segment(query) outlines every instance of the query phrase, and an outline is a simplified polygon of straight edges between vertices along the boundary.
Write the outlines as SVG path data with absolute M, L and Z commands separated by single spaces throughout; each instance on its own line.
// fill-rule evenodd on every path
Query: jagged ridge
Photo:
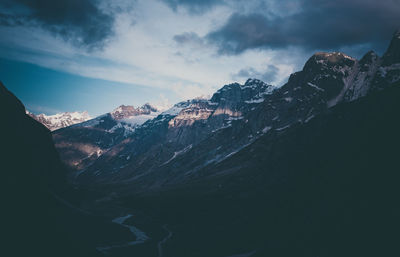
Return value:
M 307 123 L 316 116 L 339 103 L 352 101 L 381 89 L 387 88 L 400 79 L 400 59 L 391 60 L 396 54 L 396 39 L 393 39 L 388 51 L 383 57 L 379 57 L 373 52 L 367 53 L 360 61 L 341 53 L 316 53 L 305 64 L 303 70 L 292 74 L 286 84 L 280 88 L 276 88 L 256 79 L 250 79 L 243 85 L 236 83 L 226 85 L 219 90 L 209 99 L 196 99 L 179 103 L 169 110 L 135 128 L 133 133 L 103 153 L 81 173 L 78 179 L 81 183 L 134 183 L 139 185 L 134 190 L 142 190 L 180 183 L 197 176 L 195 172 L 208 165 L 217 163 L 233 156 L 242 149 L 270 131 L 281 133 L 295 124 Z M 389 57 L 392 64 L 385 66 Z

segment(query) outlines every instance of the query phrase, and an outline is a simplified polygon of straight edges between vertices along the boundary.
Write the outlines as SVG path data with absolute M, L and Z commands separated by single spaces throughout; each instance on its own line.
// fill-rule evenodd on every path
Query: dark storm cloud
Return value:
M 161 0 L 164 2 L 171 8 L 175 11 L 177 11 L 178 7 L 182 7 L 189 11 L 190 13 L 195 14 L 201 14 L 214 8 L 215 6 L 223 4 L 225 2 L 222 0 Z
M 255 69 L 251 67 L 245 68 L 240 70 L 235 74 L 231 75 L 233 79 L 244 78 L 246 79 L 251 78 L 256 78 L 268 83 L 275 81 L 277 77 L 279 70 L 276 66 L 272 65 L 268 65 L 265 71 L 258 71 Z
M 308 50 L 327 50 L 360 45 L 367 45 L 379 50 L 387 43 L 388 39 L 396 28 L 400 27 L 400 0 L 385 0 L 381 1 L 371 0 L 301 0 L 298 11 L 286 16 L 282 15 L 263 15 L 263 13 L 270 13 L 268 9 L 263 12 L 256 10 L 252 13 L 246 14 L 239 12 L 232 14 L 225 24 L 218 29 L 209 33 L 206 37 L 208 42 L 217 46 L 220 54 L 232 55 L 241 53 L 248 49 L 281 49 L 291 46 L 296 46 Z
M 19 25 L 32 26 L 39 26 L 49 31 L 78 46 L 82 46 L 88 48 L 89 50 L 103 47 L 106 42 L 113 34 L 113 29 L 114 19 L 111 14 L 107 14 L 97 6 L 98 1 L 86 0 L 13 0 L 15 1 L 5 0 L 0 6 L 0 25 L 7 26 L 15 26 Z

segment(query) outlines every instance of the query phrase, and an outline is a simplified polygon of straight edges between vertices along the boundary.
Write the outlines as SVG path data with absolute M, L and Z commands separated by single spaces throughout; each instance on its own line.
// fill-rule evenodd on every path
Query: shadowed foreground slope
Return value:
M 0 83 L 0 114 L 2 121 L 0 128 L 0 145 L 1 151 L 0 158 L 1 194 L 2 198 L 1 207 L 1 230 L 2 238 L 1 256 L 21 256 L 25 257 L 32 256 L 63 256 L 67 257 L 78 256 L 98 256 L 95 247 L 99 244 L 130 237 L 129 231 L 121 230 L 117 225 L 106 222 L 100 217 L 93 216 L 71 205 L 60 197 L 67 189 L 64 179 L 64 169 L 60 162 L 52 141 L 50 131 L 41 124 L 25 114 L 25 108 L 19 100 Z

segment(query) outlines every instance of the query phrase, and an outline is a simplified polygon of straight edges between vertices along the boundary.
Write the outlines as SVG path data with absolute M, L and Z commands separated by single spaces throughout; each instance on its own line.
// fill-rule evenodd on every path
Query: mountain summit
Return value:
M 112 117 L 117 120 L 119 120 L 134 117 L 132 116 L 144 115 L 148 115 L 152 113 L 158 112 L 157 108 L 154 107 L 148 103 L 147 103 L 142 106 L 137 108 L 133 106 L 126 105 L 122 105 L 118 107 L 111 112 Z

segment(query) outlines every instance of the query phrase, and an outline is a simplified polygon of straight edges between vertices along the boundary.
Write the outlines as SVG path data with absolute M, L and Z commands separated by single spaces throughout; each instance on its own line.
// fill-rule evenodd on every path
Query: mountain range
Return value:
M 48 129 L 52 131 L 63 128 L 73 125 L 85 122 L 92 119 L 87 111 L 79 112 L 68 112 L 58 113 L 53 115 L 39 114 L 37 115 L 27 110 L 26 113 L 34 119 L 45 125 Z M 159 112 L 156 107 L 154 107 L 148 103 L 147 103 L 142 106 L 137 108 L 133 106 L 126 105 L 122 105 L 117 108 L 110 113 L 111 117 L 115 120 L 121 121 L 123 123 L 134 125 L 140 125 L 149 119 L 154 118 L 155 114 Z
M 50 130 L 52 131 L 69 126 L 86 121 L 90 119 L 89 113 L 85 111 L 83 112 L 70 112 L 58 113 L 54 115 L 50 115 L 40 114 L 36 115 L 32 113 L 27 110 L 26 113 L 30 116 L 44 125 Z
M 276 87 L 255 79 L 249 79 L 243 84 L 235 83 L 223 86 L 208 99 L 194 99 L 178 103 L 166 111 L 160 111 L 148 104 L 138 108 L 123 105 L 107 114 L 51 132 L 26 114 L 24 106 L 4 86 L 0 85 L 1 109 L 4 122 L 1 134 L 5 167 L 3 187 L 9 196 L 6 202 L 7 220 L 12 220 L 5 230 L 10 236 L 10 248 L 27 256 L 30 248 L 39 254 L 44 248 L 47 256 L 58 256 L 57 251 L 64 252 L 64 256 L 95 256 L 102 254 L 113 256 L 235 257 L 292 256 L 397 256 L 400 209 L 397 205 L 399 192 L 398 154 L 400 123 L 400 30 L 394 34 L 386 53 L 382 57 L 370 50 L 359 60 L 338 52 L 313 54 L 299 72 L 293 73 L 282 87 Z M 28 228 L 28 237 L 33 239 L 26 248 L 18 248 L 18 236 L 24 235 L 24 227 Z M 34 237 L 42 227 L 50 236 Z M 42 240 L 48 241 L 51 247 L 41 245 Z M 121 232 L 116 224 L 120 224 L 125 230 Z M 13 224 L 17 224 L 17 233 L 13 229 Z
M 371 50 L 359 60 L 338 52 L 328 53 L 316 53 L 307 61 L 302 70 L 291 75 L 287 83 L 279 88 L 273 86 L 256 79 L 248 79 L 244 85 L 236 83 L 223 86 L 209 99 L 196 99 L 180 102 L 167 111 L 159 113 L 150 106 L 141 107 L 145 112 L 129 107 L 122 106 L 110 113 L 89 121 L 62 129 L 53 133 L 54 141 L 62 159 L 74 174 L 75 182 L 86 184 L 132 184 L 132 191 L 140 191 L 159 190 L 164 187 L 174 186 L 195 179 L 199 176 L 198 171 L 211 167 L 233 156 L 262 137 L 273 133 L 278 137 L 291 127 L 306 123 L 335 106 L 342 103 L 351 102 L 391 86 L 400 80 L 400 33 L 396 33 L 391 41 L 389 48 L 381 58 Z M 153 113 L 153 117 L 145 116 L 146 121 L 132 127 L 129 123 L 117 122 L 126 120 L 122 112 L 141 116 Z

